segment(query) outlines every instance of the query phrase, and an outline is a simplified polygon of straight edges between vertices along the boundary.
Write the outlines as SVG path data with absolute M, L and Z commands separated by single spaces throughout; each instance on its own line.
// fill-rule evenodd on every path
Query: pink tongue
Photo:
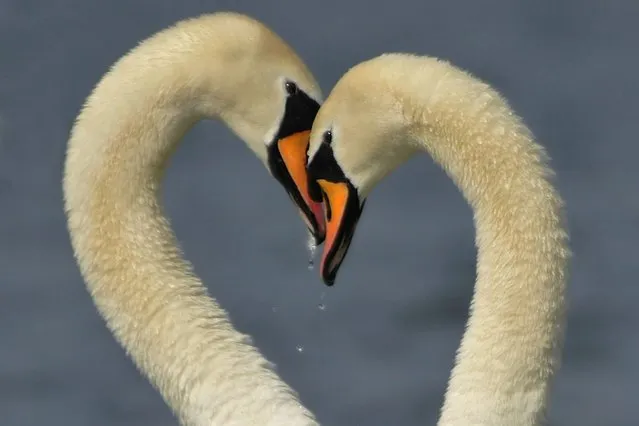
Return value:
M 324 213 L 323 204 L 314 202 L 311 201 L 310 206 L 312 212 L 315 217 L 321 233 L 325 233 L 326 230 L 325 225 L 325 218 Z
M 314 216 L 319 228 L 319 232 L 324 235 L 326 230 L 324 212 L 322 203 L 311 202 L 310 207 L 311 211 Z M 301 209 L 297 209 L 300 216 L 304 221 L 304 222 L 310 230 L 312 226 L 308 218 Z

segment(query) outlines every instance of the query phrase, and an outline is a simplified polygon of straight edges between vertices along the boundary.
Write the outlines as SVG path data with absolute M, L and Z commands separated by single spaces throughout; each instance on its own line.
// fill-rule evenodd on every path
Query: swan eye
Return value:
M 325 132 L 323 136 L 323 143 L 330 145 L 332 141 L 332 131 L 329 130 Z
M 295 83 L 288 81 L 285 83 L 285 87 L 288 94 L 292 96 L 297 94 L 299 90 L 298 86 Z

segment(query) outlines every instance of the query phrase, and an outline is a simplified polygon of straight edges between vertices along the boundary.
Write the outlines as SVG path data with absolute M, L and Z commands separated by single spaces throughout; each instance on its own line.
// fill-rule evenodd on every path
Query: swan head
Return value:
M 320 106 L 321 96 L 319 85 L 302 60 L 287 43 L 261 23 L 249 17 L 233 13 L 219 13 L 199 23 L 205 28 L 206 39 L 202 51 L 190 56 L 191 62 L 186 64 L 185 75 L 188 79 L 200 78 L 204 85 L 204 92 L 215 95 L 197 99 L 199 109 L 204 116 L 220 116 L 235 134 L 242 138 L 284 188 L 299 210 L 301 215 L 318 244 L 324 240 L 325 228 L 322 204 L 312 200 L 309 195 L 305 165 L 311 127 Z M 211 37 L 211 28 L 217 28 L 215 32 L 224 35 Z M 197 75 L 197 70 L 204 71 Z
M 405 103 L 400 101 L 394 89 L 401 78 L 401 72 L 389 57 L 385 55 L 355 66 L 342 77 L 320 109 L 311 131 L 307 166 L 308 186 L 313 201 L 323 201 L 326 221 L 326 240 L 320 267 L 321 277 L 327 285 L 332 285 L 348 250 L 369 193 L 378 182 L 417 151 L 415 144 L 408 143 L 410 129 L 405 116 Z
M 295 79 L 285 78 L 283 82 L 283 87 L 286 93 L 282 116 L 277 127 L 277 131 L 273 137 L 266 140 L 267 154 L 267 166 L 270 172 L 284 188 L 291 199 L 298 209 L 302 218 L 315 239 L 316 244 L 321 244 L 325 237 L 325 227 L 323 207 L 321 201 L 315 201 L 310 197 L 307 175 L 305 168 L 307 151 L 309 143 L 310 128 L 319 109 L 318 102 L 301 89 Z

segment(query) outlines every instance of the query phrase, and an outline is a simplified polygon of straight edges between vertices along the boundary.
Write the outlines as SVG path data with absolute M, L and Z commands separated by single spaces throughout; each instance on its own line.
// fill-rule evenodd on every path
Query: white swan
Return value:
M 417 152 L 427 151 L 449 174 L 473 208 L 478 252 L 477 279 L 466 331 L 457 355 L 439 422 L 440 426 L 530 426 L 542 423 L 551 380 L 558 368 L 563 325 L 567 261 L 570 255 L 562 217 L 562 200 L 549 181 L 550 171 L 544 150 L 534 142 L 532 135 L 499 94 L 486 84 L 449 64 L 432 58 L 401 54 L 386 54 L 353 67 L 339 81 L 319 111 L 311 135 L 308 170 L 312 198 L 318 200 L 324 198 L 327 217 L 326 243 L 320 269 L 324 280 L 331 286 L 348 248 L 366 197 L 377 182 Z
M 292 181 L 303 176 L 309 132 L 321 94 L 312 75 L 290 47 L 262 24 L 239 14 L 219 13 L 181 22 L 147 39 L 116 63 L 90 95 L 73 128 L 68 147 L 64 178 L 65 207 L 75 255 L 94 301 L 118 341 L 160 392 L 183 424 L 197 426 L 317 425 L 316 421 L 245 336 L 232 328 L 225 311 L 212 300 L 181 254 L 157 198 L 163 167 L 185 132 L 199 119 L 220 117 L 250 147 L 294 198 L 301 196 Z M 319 203 L 307 208 L 297 199 L 318 239 L 322 239 L 323 212 Z

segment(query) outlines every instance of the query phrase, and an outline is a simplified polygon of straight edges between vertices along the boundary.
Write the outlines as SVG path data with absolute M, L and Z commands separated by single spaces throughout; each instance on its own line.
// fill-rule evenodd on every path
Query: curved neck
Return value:
M 439 423 L 443 426 L 461 425 L 530 426 L 539 424 L 543 419 L 550 382 L 558 367 L 564 317 L 565 272 L 568 258 L 567 235 L 563 227 L 560 197 L 549 181 L 550 172 L 543 149 L 534 142 L 529 131 L 512 112 L 504 100 L 488 86 L 461 73 L 449 70 L 437 80 L 436 89 L 425 99 L 414 100 L 413 105 L 423 105 L 411 127 L 412 136 L 448 173 L 473 208 L 478 252 L 476 283 L 467 325 L 450 379 Z
M 292 391 L 272 371 L 268 362 L 251 345 L 248 337 L 234 330 L 224 310 L 211 298 L 182 255 L 157 197 L 163 166 L 183 135 L 201 116 L 196 102 L 199 98 L 218 99 L 218 93 L 197 93 L 201 88 L 197 78 L 182 78 L 182 53 L 172 52 L 178 57 L 172 58 L 163 50 L 162 66 L 146 57 L 146 62 L 134 62 L 130 57 L 123 60 L 102 80 L 88 100 L 73 129 L 66 159 L 64 184 L 65 204 L 74 251 L 89 290 L 108 327 L 185 425 L 279 425 L 284 424 L 315 425 L 311 415 L 300 405 Z

